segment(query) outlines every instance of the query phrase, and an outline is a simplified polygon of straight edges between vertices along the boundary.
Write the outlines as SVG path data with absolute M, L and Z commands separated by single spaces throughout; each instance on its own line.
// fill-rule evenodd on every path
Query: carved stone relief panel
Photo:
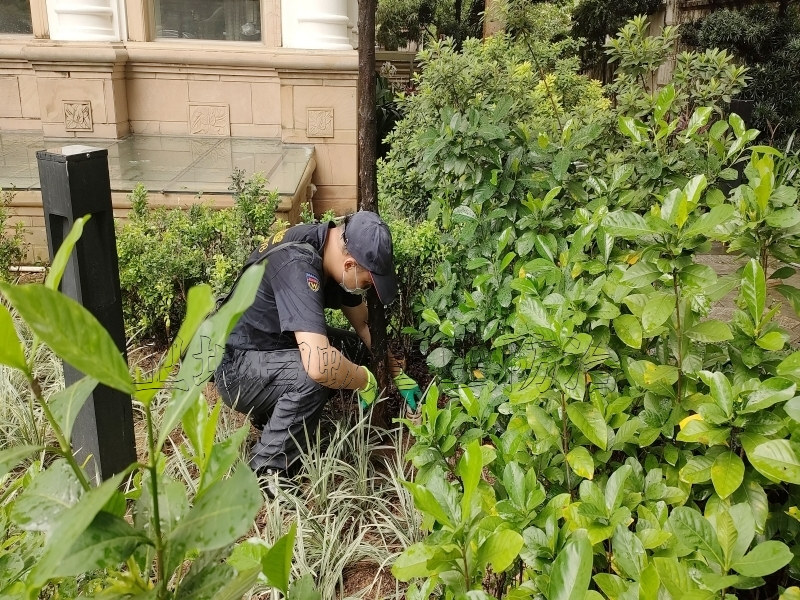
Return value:
M 189 103 L 189 130 L 191 135 L 218 136 L 230 136 L 230 112 L 229 105 L 225 104 L 199 104 Z
M 93 131 L 93 123 L 91 106 L 91 102 L 87 100 L 85 101 L 63 101 L 65 130 L 68 131 Z
M 334 137 L 334 108 L 307 108 L 307 137 Z

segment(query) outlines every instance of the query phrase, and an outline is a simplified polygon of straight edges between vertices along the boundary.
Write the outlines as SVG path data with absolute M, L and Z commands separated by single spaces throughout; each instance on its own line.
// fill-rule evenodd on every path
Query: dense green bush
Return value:
M 767 280 L 790 277 L 793 268 L 774 269 L 774 259 L 798 263 L 800 238 L 796 161 L 772 148 L 751 145 L 759 133 L 726 109 L 727 101 L 743 84 L 744 73 L 721 53 L 687 53 L 675 83 L 653 93 L 651 75 L 668 56 L 676 32 L 648 39 L 644 19 L 635 19 L 607 48 L 620 67 L 612 93 L 616 106 L 587 115 L 574 107 L 557 120 L 542 109 L 523 126 L 507 116 L 523 103 L 497 97 L 439 106 L 399 130 L 390 158 L 414 148 L 420 195 L 441 230 L 442 259 L 432 285 L 421 295 L 418 338 L 441 382 L 426 400 L 420 424 L 408 422 L 417 440 L 408 456 L 418 471 L 408 485 L 431 533 L 410 549 L 394 565 L 395 576 L 413 582 L 407 597 L 578 599 L 726 599 L 780 596 L 800 575 L 800 528 L 794 516 L 800 497 L 800 448 L 797 444 L 800 353 L 792 353 L 788 334 L 775 320 L 781 305 L 767 294 Z M 742 257 L 738 272 L 722 278 L 698 258 L 717 240 Z M 785 282 L 770 287 L 798 310 L 800 291 Z M 719 316 L 720 301 L 731 293 L 738 298 L 725 319 Z M 446 99 L 448 82 L 443 79 L 429 94 Z M 513 89 L 513 79 L 505 73 L 498 86 Z M 387 177 L 387 199 L 396 191 Z
M 22 223 L 17 223 L 13 230 L 13 234 L 9 235 L 6 230 L 6 225 L 9 215 L 8 208 L 14 195 L 13 192 L 0 189 L 0 280 L 6 280 L 10 278 L 9 267 L 20 263 L 25 254 L 25 239 L 26 231 Z
M 787 3 L 783 10 L 767 5 L 752 6 L 739 11 L 727 9 L 715 11 L 693 23 L 682 26 L 682 36 L 685 43 L 703 49 L 719 48 L 732 53 L 740 63 L 748 67 L 748 74 L 752 79 L 747 88 L 738 97 L 749 104 L 752 117 L 748 116 L 748 123 L 761 130 L 763 139 L 783 144 L 792 133 L 800 127 L 800 10 L 795 3 Z
M 228 288 L 236 277 L 245 259 L 256 245 L 268 235 L 271 227 L 276 226 L 275 213 L 279 199 L 277 192 L 268 192 L 263 176 L 258 174 L 246 180 L 241 172 L 234 172 L 232 189 L 236 203 L 231 209 L 215 209 L 205 204 L 194 204 L 188 210 L 148 207 L 146 190 L 140 184 L 131 194 L 132 208 L 129 221 L 116 229 L 124 314 L 130 338 L 169 338 L 174 324 L 180 322 L 185 311 L 187 291 L 194 285 L 207 282 L 217 294 Z

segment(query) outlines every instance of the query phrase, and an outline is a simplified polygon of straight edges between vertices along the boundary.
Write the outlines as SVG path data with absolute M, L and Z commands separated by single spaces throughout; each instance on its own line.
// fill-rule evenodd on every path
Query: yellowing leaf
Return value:
M 521 267 L 519 270 L 519 278 L 524 278 L 528 275 L 527 274 L 525 270 L 524 267 Z
M 483 373 L 479 369 L 475 369 L 474 371 L 473 369 L 473 376 L 477 379 L 484 379 L 485 377 Z
M 686 425 L 690 422 L 694 420 L 698 420 L 702 421 L 703 417 L 699 414 L 695 413 L 687 417 L 680 421 L 679 426 L 680 430 L 683 430 Z

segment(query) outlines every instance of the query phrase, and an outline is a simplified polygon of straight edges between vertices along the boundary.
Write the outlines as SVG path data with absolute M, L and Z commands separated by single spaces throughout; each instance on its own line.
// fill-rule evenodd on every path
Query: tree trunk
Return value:
M 378 213 L 376 165 L 377 149 L 376 91 L 375 58 L 375 17 L 377 6 L 377 0 L 359 0 L 359 64 L 358 87 L 358 208 Z M 372 367 L 383 396 L 388 392 L 390 379 L 387 362 L 387 353 L 386 318 L 383 306 L 378 299 L 373 288 L 368 295 L 369 323 L 373 361 Z M 385 402 L 373 407 L 372 422 L 378 426 L 388 427 L 389 421 L 387 408 Z

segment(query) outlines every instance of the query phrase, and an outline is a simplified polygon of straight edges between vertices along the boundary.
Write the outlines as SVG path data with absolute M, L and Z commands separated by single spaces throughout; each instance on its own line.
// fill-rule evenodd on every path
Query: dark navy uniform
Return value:
M 327 279 L 323 274 L 321 252 L 333 222 L 297 225 L 275 235 L 255 251 L 248 262 L 253 262 L 261 255 L 269 251 L 265 272 L 253 303 L 238 321 L 227 342 L 224 356 L 214 376 L 221 396 L 229 406 L 248 414 L 257 428 L 264 427 L 260 438 L 251 451 L 250 465 L 254 470 L 271 469 L 288 470 L 299 457 L 300 449 L 296 442 L 305 442 L 306 432 L 314 430 L 330 390 L 309 377 L 302 363 L 294 332 L 301 331 L 327 335 L 331 343 L 358 365 L 368 361 L 368 351 L 354 333 L 326 327 L 324 309 L 359 305 L 363 300 L 360 296 L 345 292 L 336 281 Z

